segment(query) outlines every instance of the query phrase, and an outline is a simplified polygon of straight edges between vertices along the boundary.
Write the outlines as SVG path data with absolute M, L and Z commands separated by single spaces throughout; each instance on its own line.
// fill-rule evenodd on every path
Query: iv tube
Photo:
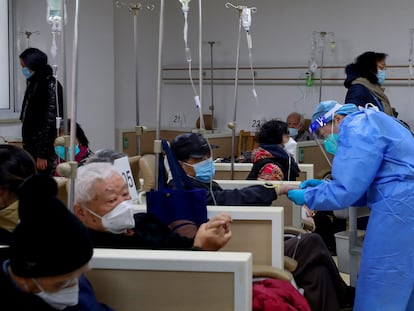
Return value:
M 192 75 L 192 61 L 191 52 L 188 46 L 188 14 L 189 8 L 188 3 L 189 5 L 190 0 L 179 0 L 182 5 L 182 9 L 184 17 L 184 22 L 183 35 L 185 47 L 185 52 L 186 58 L 188 65 L 188 72 L 191 85 L 194 95 L 194 103 L 199 113 L 200 127 L 201 131 L 205 129 L 204 121 L 202 111 L 202 107 L 199 95 L 197 93 Z
M 255 76 L 253 68 L 252 51 L 252 41 L 250 32 L 251 20 L 251 12 L 256 12 L 256 8 L 249 8 L 244 6 L 243 8 L 242 6 L 241 16 L 240 16 L 242 23 L 242 25 L 246 32 L 246 38 L 248 47 L 249 61 L 250 69 L 252 77 L 252 92 L 255 99 L 256 104 L 258 104 L 258 100 L 257 93 L 255 87 Z

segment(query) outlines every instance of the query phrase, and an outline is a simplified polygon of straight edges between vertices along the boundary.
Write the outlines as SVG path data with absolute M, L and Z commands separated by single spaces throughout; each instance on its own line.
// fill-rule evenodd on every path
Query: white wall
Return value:
M 257 13 L 252 15 L 253 61 L 255 66 L 307 66 L 311 55 L 311 40 L 313 31 L 335 32 L 336 49 L 332 53 L 326 41 L 324 52 L 324 66 L 342 66 L 338 69 L 324 69 L 324 77 L 338 79 L 333 81 L 324 81 L 322 89 L 322 100 L 333 99 L 343 102 L 345 95 L 343 67 L 364 51 L 371 50 L 388 53 L 387 65 L 403 65 L 408 67 L 401 69 L 388 69 L 388 76 L 396 78 L 408 78 L 409 29 L 414 26 L 411 20 L 414 4 L 411 0 L 388 1 L 384 0 L 346 1 L 332 1 L 322 0 L 308 1 L 295 0 L 291 1 L 247 1 L 233 4 L 257 7 Z M 311 89 L 305 86 L 303 69 L 286 71 L 273 71 L 268 74 L 273 77 L 301 78 L 302 80 L 289 84 L 278 82 L 257 82 L 256 90 L 259 96 L 259 107 L 254 103 L 250 82 L 240 82 L 238 91 L 237 112 L 238 129 L 249 128 L 255 119 L 278 117 L 284 119 L 292 110 L 300 110 L 310 117 L 319 97 L 318 79 Z M 208 77 L 210 62 L 210 47 L 206 41 L 216 41 L 214 48 L 215 67 L 235 67 L 238 26 L 238 16 L 235 10 L 225 8 L 226 1 L 203 1 L 203 65 Z M 156 84 L 156 46 L 158 22 L 156 13 L 143 10 L 140 15 L 140 66 L 146 68 L 140 72 L 141 124 L 150 126 L 155 124 L 155 97 L 154 88 Z M 182 34 L 183 18 L 178 1 L 165 1 L 165 9 L 163 63 L 165 67 L 186 67 Z M 180 84 L 166 83 L 162 89 L 162 126 L 169 126 L 172 116 L 178 112 L 185 114 L 185 127 L 193 127 L 198 116 L 192 101 L 193 95 L 189 81 Z M 234 82 L 223 83 L 217 82 L 214 87 L 215 114 L 219 129 L 226 130 L 227 122 L 232 121 L 234 109 Z M 407 87 L 408 81 L 394 81 L 386 83 L 386 92 L 402 118 L 411 123 L 414 119 L 411 105 L 412 89 Z M 198 1 L 192 0 L 190 4 L 189 21 L 189 43 L 193 57 L 193 67 L 198 69 Z M 122 127 L 132 127 L 136 119 L 124 101 L 121 106 L 125 116 L 118 125 Z M 244 32 L 241 38 L 240 67 L 249 67 L 249 62 Z M 207 114 L 211 101 L 209 79 L 204 81 L 203 97 L 204 110 Z M 131 78 L 121 74 L 116 80 L 123 85 Z M 118 46 L 126 47 L 131 38 L 125 35 Z M 257 70 L 258 78 L 269 73 L 262 70 Z M 321 53 L 319 49 L 316 60 L 320 64 Z M 245 71 L 239 75 L 249 78 L 249 72 Z M 128 12 L 119 12 L 126 20 Z M 153 1 L 157 10 L 160 1 Z M 218 71 L 214 76 L 219 77 L 224 73 Z M 124 34 L 133 27 L 123 28 Z M 234 69 L 229 75 L 234 78 Z M 187 76 L 185 71 L 180 76 Z M 195 79 L 198 74 L 194 72 Z
M 307 66 L 311 55 L 311 39 L 313 31 L 335 32 L 336 48 L 333 54 L 327 45 L 324 50 L 324 66 L 342 66 L 338 69 L 324 69 L 324 77 L 339 79 L 324 82 L 322 89 L 322 100 L 335 99 L 341 102 L 345 95 L 343 67 L 364 51 L 371 50 L 389 53 L 387 64 L 408 66 L 402 69 L 388 69 L 388 76 L 396 78 L 408 78 L 409 29 L 414 27 L 411 16 L 414 11 L 414 2 L 410 0 L 368 0 L 330 1 L 326 0 L 256 1 L 233 2 L 234 5 L 256 6 L 258 12 L 252 15 L 253 67 L 288 66 Z M 115 8 L 114 1 L 106 0 L 82 0 L 81 4 L 80 25 L 78 97 L 79 101 L 78 119 L 85 129 L 94 149 L 114 146 L 114 128 L 132 128 L 136 123 L 136 111 L 134 77 L 134 56 L 133 15 L 125 8 Z M 239 82 L 237 115 L 238 129 L 248 129 L 255 119 L 278 117 L 284 119 L 291 110 L 299 110 L 310 117 L 320 95 L 317 80 L 312 88 L 305 87 L 304 69 L 294 70 L 256 70 L 258 79 L 265 76 L 276 77 L 301 78 L 301 80 L 287 82 L 273 81 L 257 82 L 256 88 L 259 98 L 259 105 L 255 104 L 251 94 L 251 84 L 250 80 Z M 156 125 L 156 97 L 158 38 L 160 0 L 144 2 L 155 4 L 154 12 L 142 9 L 137 16 L 138 26 L 139 88 L 140 124 L 152 127 Z M 226 9 L 224 0 L 203 0 L 203 66 L 208 78 L 210 69 L 210 47 L 206 41 L 216 41 L 214 48 L 214 67 L 235 67 L 239 14 L 233 9 Z M 165 4 L 163 67 L 186 67 L 183 37 L 183 18 L 179 2 L 168 0 Z M 172 116 L 177 113 L 185 114 L 185 127 L 193 127 L 198 114 L 192 102 L 193 94 L 189 81 L 181 83 L 165 83 L 162 87 L 162 126 L 169 127 Z M 23 31 L 27 28 L 40 30 L 41 34 L 34 37 L 32 45 L 47 50 L 50 44 L 50 29 L 45 19 L 46 0 L 16 0 L 18 13 L 17 31 Z M 214 94 L 215 113 L 219 130 L 227 130 L 226 124 L 233 119 L 234 105 L 233 100 L 234 88 L 233 81 L 214 84 Z M 387 94 L 403 119 L 413 125 L 412 90 L 408 86 L 408 81 L 389 81 L 385 83 Z M 189 23 L 189 45 L 192 52 L 194 68 L 198 68 L 198 1 L 194 0 L 190 2 Z M 249 67 L 245 34 L 241 36 L 240 67 Z M 203 106 L 206 113 L 211 102 L 209 80 L 204 80 Z M 68 1 L 69 19 L 73 24 L 73 1 Z M 243 78 L 249 78 L 249 71 L 244 70 L 239 73 Z M 216 71 L 215 77 L 225 76 L 224 71 Z M 234 78 L 234 70 L 227 72 L 226 76 Z M 184 71 L 178 75 L 186 78 L 188 74 Z M 317 52 L 317 63 L 322 55 Z M 199 77 L 194 70 L 194 79 Z
M 79 35 L 77 97 L 77 119 L 84 129 L 92 144 L 93 149 L 105 147 L 114 149 L 114 129 L 115 125 L 114 110 L 115 95 L 114 84 L 114 27 L 113 4 L 112 0 L 88 0 L 79 2 Z M 30 31 L 39 31 L 39 34 L 30 36 L 30 46 L 38 48 L 48 54 L 50 64 L 58 64 L 60 71 L 63 67 L 58 57 L 54 59 L 50 51 L 52 38 L 50 25 L 46 22 L 47 0 L 13 0 L 15 11 L 15 35 L 16 43 L 15 52 L 16 56 L 14 64 L 16 68 L 16 98 L 20 108 L 24 92 L 24 80 L 18 64 L 18 56 L 27 46 L 26 36 L 21 32 Z M 72 99 L 71 94 L 72 51 L 73 47 L 73 32 L 75 1 L 67 1 L 67 30 L 66 35 L 67 77 L 68 115 L 70 116 L 71 103 Z M 20 130 L 16 133 L 10 133 L 5 129 L 0 128 L 5 135 L 15 137 L 20 135 Z M 12 128 L 18 128 L 15 124 Z

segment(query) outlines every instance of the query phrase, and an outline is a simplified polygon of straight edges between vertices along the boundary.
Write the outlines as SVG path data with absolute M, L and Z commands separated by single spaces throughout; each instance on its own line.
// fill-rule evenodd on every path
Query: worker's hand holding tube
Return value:
M 289 190 L 287 194 L 288 198 L 292 201 L 297 205 L 304 205 L 305 203 L 304 194 L 305 190 L 303 189 L 291 189 L 293 190 Z

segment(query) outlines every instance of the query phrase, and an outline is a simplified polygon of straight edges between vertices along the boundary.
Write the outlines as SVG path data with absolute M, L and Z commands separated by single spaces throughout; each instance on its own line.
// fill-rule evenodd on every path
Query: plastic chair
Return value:
M 139 179 L 140 167 L 139 163 L 140 157 L 139 155 L 135 155 L 137 156 L 128 157 L 129 163 L 131 170 L 135 183 L 136 188 L 139 189 L 141 188 L 140 180 Z
M 255 132 L 240 130 L 238 140 L 237 153 L 238 157 L 242 152 L 246 151 L 250 151 L 256 148 L 257 148 L 258 144 L 256 143 L 254 139 L 255 135 Z
M 140 172 L 142 176 L 143 180 L 142 191 L 147 192 L 155 188 L 155 183 L 156 179 L 155 174 L 155 155 L 153 154 L 145 154 L 140 157 L 139 162 Z

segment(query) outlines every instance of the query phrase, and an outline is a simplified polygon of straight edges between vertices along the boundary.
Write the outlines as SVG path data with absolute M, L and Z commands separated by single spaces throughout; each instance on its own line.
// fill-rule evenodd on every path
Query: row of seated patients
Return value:
M 39 262 L 45 260 L 49 268 L 49 259 L 60 266 L 57 256 L 71 257 L 55 246 L 58 240 L 67 238 L 67 231 L 59 230 L 60 217 L 54 216 L 53 226 L 45 215 L 49 210 L 41 211 L 42 206 L 59 205 L 56 199 L 56 185 L 44 176 L 30 183 L 26 192 L 22 192 L 19 201 L 18 190 L 23 181 L 35 173 L 35 166 L 31 157 L 20 148 L 8 145 L 0 145 L 0 200 L 1 204 L 0 221 L 2 243 L 11 244 L 10 251 L 3 264 L 2 278 L 10 292 L 5 303 L 21 303 L 22 307 L 32 303 L 49 306 L 53 309 L 82 310 L 105 310 L 106 306 L 97 303 L 94 299 L 93 291 L 82 274 L 84 267 L 91 258 L 87 255 L 66 269 L 56 269 L 52 271 L 42 271 L 32 274 L 13 270 L 15 261 L 32 259 L 39 255 Z M 88 234 L 94 247 L 169 249 L 193 249 L 218 250 L 231 238 L 230 224 L 232 219 L 226 214 L 219 215 L 200 227 L 194 238 L 185 238 L 173 232 L 156 219 L 146 214 L 134 214 L 128 202 L 130 197 L 123 179 L 110 163 L 90 163 L 79 168 L 78 176 L 75 182 L 75 214 L 88 229 Z M 344 283 L 325 245 L 316 234 L 304 234 L 299 242 L 295 237 L 285 242 L 285 255 L 293 255 L 295 247 L 298 268 L 293 274 L 299 286 L 305 289 L 305 297 L 313 310 L 338 310 L 342 306 L 352 303 L 352 289 Z M 217 185 L 213 192 L 218 205 L 269 205 L 277 196 L 276 190 L 254 185 L 245 189 L 223 190 Z M 191 161 L 201 162 L 210 152 L 210 147 L 202 137 L 196 134 L 187 134 L 174 140 L 171 145 L 172 149 L 182 165 L 193 169 L 189 174 L 195 182 L 201 182 L 197 179 Z M 76 300 L 73 293 L 71 301 L 62 303 L 58 309 L 52 301 L 62 291 L 77 293 Z M 32 243 L 38 247 L 27 247 L 27 253 L 13 256 L 13 247 L 19 247 L 18 243 Z M 56 288 L 46 287 L 50 278 L 60 278 L 63 270 L 68 277 Z M 20 234 L 17 240 L 18 227 L 29 222 L 32 229 Z M 82 309 L 82 305 L 88 303 L 96 304 L 96 309 L 90 308 Z M 200 143 L 193 145 L 185 142 L 191 137 Z M 40 183 L 48 194 L 38 195 Z M 24 209 L 29 204 L 31 213 L 27 218 Z M 192 150 L 205 150 L 201 158 Z M 208 190 L 209 204 L 213 201 L 212 194 Z M 34 232 L 41 234 L 47 231 L 47 236 L 38 237 Z M 40 230 L 37 222 L 40 218 L 43 222 Z M 257 201 L 250 200 L 255 192 Z M 73 255 L 83 252 L 70 250 Z M 4 225 L 5 219 L 9 222 L 9 226 Z M 32 213 L 41 216 L 35 218 Z M 189 152 L 185 157 L 183 151 Z M 69 217 L 71 222 L 78 223 Z M 77 306 L 69 307 L 70 303 Z

